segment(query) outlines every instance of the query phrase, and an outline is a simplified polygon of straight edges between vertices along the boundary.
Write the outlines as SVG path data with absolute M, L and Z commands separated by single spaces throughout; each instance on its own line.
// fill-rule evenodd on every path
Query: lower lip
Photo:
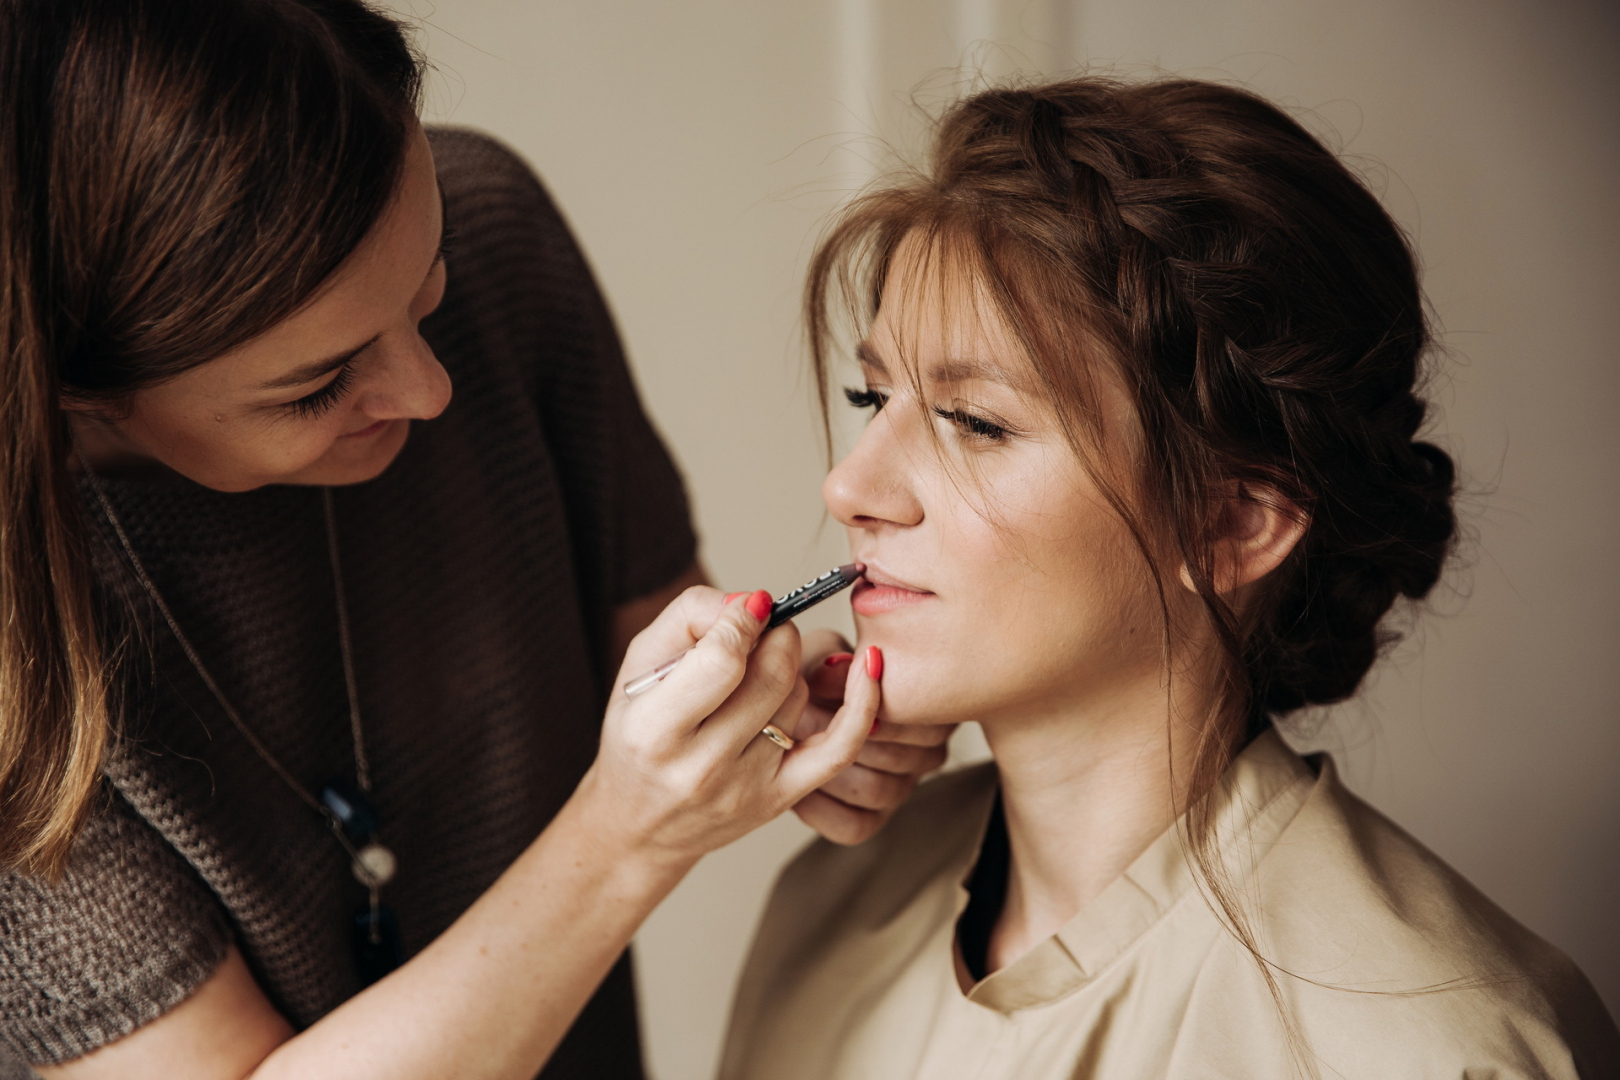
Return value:
M 852 589 L 851 606 L 855 613 L 864 616 L 872 616 L 911 606 L 936 597 L 933 593 L 875 584 L 864 580 L 857 583 Z
M 340 437 L 352 439 L 364 438 L 376 435 L 387 429 L 394 422 L 391 420 L 380 420 L 370 425 L 357 431 L 346 434 Z

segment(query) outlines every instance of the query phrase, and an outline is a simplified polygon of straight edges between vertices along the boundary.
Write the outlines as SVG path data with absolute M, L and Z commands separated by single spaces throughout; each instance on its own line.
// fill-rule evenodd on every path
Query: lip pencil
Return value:
M 859 579 L 865 568 L 863 564 L 851 563 L 832 569 L 775 600 L 766 625 L 767 632 L 852 585 Z M 686 650 L 655 668 L 625 683 L 623 687 L 625 694 L 632 697 L 646 692 L 672 672 L 686 654 Z

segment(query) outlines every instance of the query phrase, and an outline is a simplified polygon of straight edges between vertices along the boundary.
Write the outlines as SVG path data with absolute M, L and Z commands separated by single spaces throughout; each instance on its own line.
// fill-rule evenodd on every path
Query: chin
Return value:
M 983 686 L 969 684 L 965 676 L 979 668 L 975 663 L 950 663 L 941 659 L 942 653 L 887 641 L 880 635 L 862 635 L 860 645 L 877 645 L 884 653 L 884 669 L 879 717 L 887 722 L 904 725 L 929 725 L 961 722 L 982 716 L 979 699 Z

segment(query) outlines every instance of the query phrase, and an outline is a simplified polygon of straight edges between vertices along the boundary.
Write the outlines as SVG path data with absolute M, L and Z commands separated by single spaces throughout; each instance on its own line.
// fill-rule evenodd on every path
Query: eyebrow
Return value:
M 288 389 L 300 386 L 332 373 L 350 362 L 380 339 L 380 333 L 357 347 L 346 352 L 298 367 L 278 378 L 259 384 L 258 389 L 263 390 Z
M 997 383 L 1016 390 L 1027 390 L 1031 389 L 1029 379 L 1018 375 L 995 363 L 974 358 L 957 358 L 944 361 L 931 367 L 928 373 L 932 382 L 949 383 L 977 380 Z M 873 368 L 879 375 L 889 375 L 888 369 L 868 342 L 863 340 L 856 346 L 856 357 L 861 364 Z
M 379 340 L 379 333 L 357 347 L 346 352 L 307 364 L 293 370 L 278 378 L 259 384 L 257 389 L 266 391 L 298 387 L 330 374 L 347 364 Z M 445 255 L 447 241 L 451 232 L 448 222 L 447 198 L 443 186 L 438 187 L 441 209 L 441 229 L 433 263 L 430 267 L 429 273 Z

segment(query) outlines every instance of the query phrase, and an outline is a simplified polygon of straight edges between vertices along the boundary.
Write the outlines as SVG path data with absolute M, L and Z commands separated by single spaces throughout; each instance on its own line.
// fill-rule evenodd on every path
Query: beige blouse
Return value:
M 1289 1078 L 1547 1078 L 1620 1077 L 1620 1035 L 1587 980 L 1568 959 L 1515 922 L 1425 848 L 1343 787 L 1327 757 L 1301 759 L 1269 732 L 1245 749 L 1214 796 L 1220 850 L 1288 1011 L 1286 1027 L 1256 960 L 1218 920 L 1198 887 L 1177 829 L 1162 834 L 1116 881 L 1054 936 L 963 993 L 955 972 L 955 929 L 997 787 L 993 764 L 934 779 L 875 839 L 852 849 L 816 841 L 784 871 L 763 918 L 735 1002 L 720 1080 L 903 1080 Z

